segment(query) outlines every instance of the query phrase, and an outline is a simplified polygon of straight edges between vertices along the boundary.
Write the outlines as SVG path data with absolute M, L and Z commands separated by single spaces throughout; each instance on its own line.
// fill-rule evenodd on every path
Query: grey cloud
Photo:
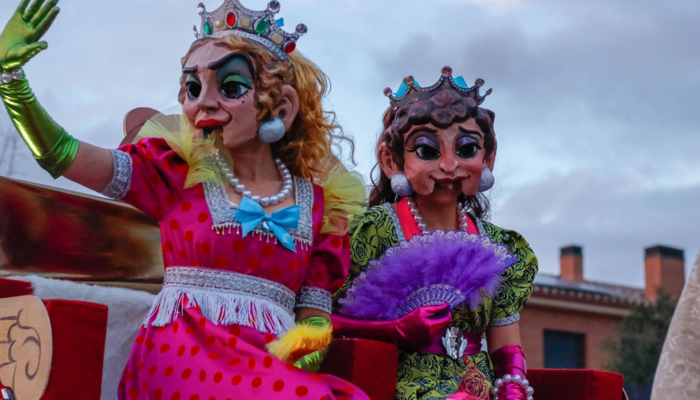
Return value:
M 524 141 L 538 140 L 544 133 L 547 140 L 557 144 L 576 161 L 580 157 L 613 164 L 633 164 L 634 168 L 647 164 L 655 155 L 677 153 L 679 147 L 696 154 L 700 147 L 697 140 L 700 115 L 697 111 L 697 94 L 700 89 L 700 52 L 692 48 L 694 39 L 700 35 L 700 27 L 697 23 L 700 6 L 686 2 L 644 3 L 626 0 L 577 4 L 569 2 L 529 2 L 517 13 L 495 16 L 477 15 L 462 27 L 444 30 L 439 36 L 431 32 L 409 37 L 394 52 L 377 54 L 376 63 L 385 71 L 382 79 L 394 80 L 409 73 L 432 82 L 437 78 L 440 64 L 447 63 L 459 53 L 459 59 L 451 63 L 457 73 L 462 73 L 469 82 L 480 75 L 496 91 L 486 104 L 499 114 L 499 121 L 517 121 Z M 536 21 L 548 17 L 554 22 L 537 27 Z M 506 123 L 505 130 L 516 130 Z
M 700 4 L 676 1 L 663 2 L 620 0 L 577 3 L 553 1 L 525 1 L 517 9 L 495 15 L 477 11 L 470 15 L 467 23 L 438 32 L 424 31 L 406 37 L 393 51 L 375 53 L 375 63 L 382 73 L 379 79 L 399 83 L 402 76 L 412 74 L 425 85 L 436 81 L 441 65 L 449 64 L 469 82 L 481 76 L 495 92 L 484 105 L 497 113 L 496 128 L 499 137 L 498 184 L 494 200 L 494 221 L 522 231 L 529 238 L 548 272 L 557 272 L 557 248 L 572 242 L 585 245 L 588 278 L 643 284 L 642 248 L 659 242 L 685 248 L 687 258 L 693 259 L 699 248 L 697 223 L 700 219 L 700 138 L 697 94 L 700 89 L 700 53 L 694 48 L 700 32 Z
M 647 189 L 640 180 L 626 176 L 601 177 L 581 171 L 552 179 L 519 190 L 502 203 L 494 220 L 497 224 L 520 231 L 526 236 L 539 258 L 544 271 L 558 273 L 558 248 L 573 243 L 584 245 L 586 277 L 594 279 L 643 286 L 643 248 L 660 243 L 685 249 L 686 260 L 693 260 L 700 249 L 700 233 L 696 225 L 700 218 L 700 185 L 675 189 Z
M 381 93 L 386 85 L 396 89 L 404 76 L 412 73 L 421 83 L 435 81 L 442 66 L 450 65 L 469 82 L 480 76 L 495 92 L 484 105 L 496 111 L 499 142 L 494 221 L 523 232 L 542 258 L 545 269 L 556 270 L 557 247 L 574 241 L 586 245 L 587 269 L 593 279 L 641 282 L 641 247 L 659 242 L 685 247 L 689 259 L 697 249 L 697 187 L 700 183 L 700 138 L 697 94 L 700 90 L 700 53 L 695 48 L 700 32 L 700 3 L 690 1 L 614 0 L 569 1 L 535 0 L 505 3 L 495 9 L 467 1 L 287 1 L 282 3 L 287 29 L 303 21 L 310 28 L 298 47 L 329 74 L 334 86 L 327 105 L 334 108 L 348 133 L 355 134 L 361 171 L 368 173 L 375 161 L 372 153 L 381 115 L 388 103 Z M 127 0 L 120 2 L 62 1 L 62 12 L 46 38 L 51 46 L 25 68 L 36 94 L 52 116 L 77 138 L 112 148 L 121 138 L 121 120 L 128 110 L 142 106 L 164 109 L 176 105 L 179 60 L 192 41 L 191 27 L 197 20 L 195 10 L 198 0 Z M 65 180 L 52 181 L 24 150 L 20 178 L 73 189 L 77 188 Z M 4 22 L 15 7 L 13 0 L 0 2 L 0 22 Z M 244 0 L 250 8 L 264 7 L 268 0 Z M 217 1 L 205 1 L 211 9 Z

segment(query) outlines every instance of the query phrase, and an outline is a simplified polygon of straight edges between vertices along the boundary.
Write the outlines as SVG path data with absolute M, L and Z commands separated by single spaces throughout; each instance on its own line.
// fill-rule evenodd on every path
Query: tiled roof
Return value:
M 603 304 L 620 307 L 637 307 L 649 304 L 644 294 L 644 289 L 589 281 L 579 282 L 575 282 L 562 279 L 557 276 L 543 273 L 539 273 L 535 279 L 534 284 L 534 296 L 550 297 L 581 302 Z

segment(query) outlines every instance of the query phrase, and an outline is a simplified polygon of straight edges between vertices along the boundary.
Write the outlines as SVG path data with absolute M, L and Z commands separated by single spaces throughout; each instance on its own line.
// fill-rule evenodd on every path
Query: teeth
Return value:
M 452 190 L 454 185 L 453 184 L 448 184 L 447 187 L 447 189 L 451 190 L 451 188 Z

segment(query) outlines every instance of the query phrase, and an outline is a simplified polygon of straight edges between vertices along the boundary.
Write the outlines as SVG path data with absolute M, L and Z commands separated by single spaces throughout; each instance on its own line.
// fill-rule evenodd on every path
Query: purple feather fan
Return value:
M 348 291 L 346 297 L 340 300 L 340 313 L 357 318 L 372 320 L 395 320 L 422 306 L 448 304 L 451 309 L 466 302 L 474 307 L 479 301 L 482 292 L 489 297 L 494 296 L 500 284 L 500 274 L 516 261 L 505 245 L 492 242 L 489 237 L 460 231 L 436 231 L 429 234 L 415 236 L 411 239 L 387 250 L 381 258 L 371 261 L 366 271 L 357 277 Z

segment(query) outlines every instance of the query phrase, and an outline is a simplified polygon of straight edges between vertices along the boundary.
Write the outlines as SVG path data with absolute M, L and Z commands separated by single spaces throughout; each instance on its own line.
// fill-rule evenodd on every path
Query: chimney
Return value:
M 571 246 L 561 248 L 560 259 L 560 279 L 577 282 L 583 282 L 583 266 L 582 247 L 573 245 Z
M 681 250 L 659 245 L 645 249 L 645 278 L 646 282 L 645 295 L 649 300 L 655 301 L 657 297 L 657 288 L 661 288 L 674 299 L 678 299 L 683 289 L 685 281 L 685 272 L 684 255 L 683 250 Z

